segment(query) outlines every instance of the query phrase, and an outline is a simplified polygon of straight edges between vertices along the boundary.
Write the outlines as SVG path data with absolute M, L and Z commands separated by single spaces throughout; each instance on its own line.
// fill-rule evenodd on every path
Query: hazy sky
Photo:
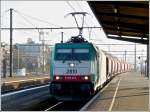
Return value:
M 50 23 L 60 26 L 76 26 L 74 19 L 70 16 L 64 18 L 65 15 L 71 12 L 75 12 L 74 11 L 73 9 L 74 8 L 77 11 L 83 11 L 81 10 L 88 12 L 92 14 L 92 13 L 89 7 L 86 2 L 67 2 L 59 1 L 55 2 L 51 1 L 43 1 L 45 2 L 37 1 L 24 2 L 22 1 L 11 1 L 13 2 L 7 1 L 2 1 L 2 14 L 6 9 L 7 11 L 10 7 L 20 12 L 19 14 L 14 11 L 13 16 L 13 27 L 58 27 L 56 26 L 42 22 L 39 21 L 30 17 L 27 16 L 30 16 L 35 17 L 41 20 L 47 21 Z M 23 42 L 27 40 L 25 39 L 31 37 L 34 39 L 33 40 L 37 41 L 39 40 L 37 31 L 25 31 L 31 34 L 29 34 L 22 32 L 14 31 L 14 42 Z M 53 32 L 49 31 L 49 35 L 50 35 L 48 40 L 56 40 L 56 41 L 60 40 L 60 33 L 62 30 L 56 31 L 58 30 L 56 30 L 51 31 Z M 87 16 L 85 20 L 86 21 L 86 25 L 91 26 L 99 26 L 99 25 L 95 18 L 90 16 Z M 2 18 L 2 26 L 9 26 L 9 12 L 8 12 L 3 15 Z M 78 31 L 68 30 L 66 31 L 65 29 L 66 38 L 70 38 L 71 35 L 77 35 L 78 33 Z M 98 34 L 97 33 L 96 36 L 103 37 L 104 39 L 105 35 L 102 32 Z M 8 39 L 5 38 L 5 41 L 9 42 Z M 70 4 L 74 7 L 73 8 L 72 9 L 69 4 Z M 88 31 L 84 30 L 84 34 Z M 29 15 L 24 17 L 24 14 Z M 7 37 L 9 38 L 9 32 Z M 85 38 L 87 38 L 87 35 L 85 35 Z M 19 36 L 23 36 L 19 38 L 18 39 Z M 93 32 L 92 35 L 95 35 Z M 99 40 L 101 39 L 103 38 L 99 38 Z M 100 30 L 98 29 L 97 29 L 98 31 Z M 55 38 L 53 37 L 54 35 L 55 37 Z M 79 7 L 82 6 L 81 8 Z M 20 14 L 21 12 L 21 16 Z
M 63 1 L 1 1 L 1 26 L 4 27 L 9 27 L 9 9 L 12 8 L 14 9 L 13 14 L 13 27 L 47 27 L 72 26 L 76 26 L 74 19 L 70 16 L 64 18 L 65 15 L 71 12 L 75 12 L 76 11 L 80 12 L 82 11 L 87 12 L 91 15 L 86 15 L 85 22 L 86 22 L 85 26 L 91 26 L 89 27 L 96 26 L 100 26 L 93 14 L 86 1 L 73 1 L 69 2 Z M 72 36 L 78 35 L 78 30 L 54 30 L 50 31 L 51 30 L 45 30 L 43 31 L 48 33 L 45 37 L 45 40 L 50 40 L 46 42 L 49 44 L 53 44 L 57 42 L 60 42 L 61 38 L 61 32 L 63 31 L 64 33 L 64 40 L 67 40 Z M 19 31 L 21 30 L 17 31 L 13 31 L 13 43 L 26 43 L 27 38 L 31 38 L 36 42 L 40 42 L 39 39 L 39 34 L 37 30 Z M 109 43 L 118 44 L 132 44 L 134 43 L 127 42 L 108 39 L 106 37 L 102 29 L 92 29 L 91 35 L 90 39 L 91 38 L 94 40 L 89 40 L 94 43 L 101 44 Z M 118 50 L 123 51 L 127 50 L 134 51 L 134 46 L 108 46 L 104 45 L 106 46 L 99 46 L 103 49 L 106 50 Z M 2 42 L 10 43 L 9 42 L 9 31 L 2 31 L 1 34 Z M 83 35 L 88 41 L 89 39 L 89 33 L 87 29 L 83 29 Z M 137 50 L 146 50 L 146 46 L 137 45 Z M 130 61 L 134 60 L 133 56 L 130 56 L 129 61 Z M 129 56 L 128 54 L 127 59 Z M 123 57 L 123 55 L 120 56 Z

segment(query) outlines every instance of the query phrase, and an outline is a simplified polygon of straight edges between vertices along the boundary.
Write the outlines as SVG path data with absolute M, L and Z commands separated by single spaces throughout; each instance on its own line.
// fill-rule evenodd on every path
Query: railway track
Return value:
M 42 102 L 41 102 L 38 104 L 31 107 L 29 107 L 25 109 L 22 110 L 24 111 L 77 111 L 81 109 L 79 108 L 81 108 L 88 102 L 86 101 L 58 101 L 51 98 L 50 98 L 46 100 Z
M 103 84 L 103 88 L 102 88 L 92 97 L 88 100 L 86 101 L 72 101 L 58 102 L 55 104 L 51 106 L 50 106 L 46 109 L 43 111 L 84 111 L 93 101 L 94 103 L 94 101 L 98 96 L 99 94 L 105 90 L 110 83 L 109 82 L 113 79 L 110 79 L 107 83 L 106 82 L 104 86 Z
M 21 90 L 8 93 L 4 94 L 1 95 L 1 109 L 4 111 L 19 111 L 25 109 L 23 108 L 27 108 L 32 105 L 36 105 L 38 103 L 46 100 L 50 98 L 51 96 L 49 94 L 49 84 L 47 85 L 45 85 L 32 88 L 25 89 Z
M 43 111 L 84 111 L 93 101 L 94 103 L 94 101 L 98 96 L 98 95 L 106 89 L 109 84 L 109 82 L 107 82 L 104 86 L 104 87 L 99 90 L 96 94 L 87 101 L 70 101 L 66 102 L 68 101 L 64 102 L 57 102 L 55 105 L 51 106 L 45 110 Z
M 31 85 L 19 88 L 15 89 L 5 90 L 1 91 L 1 93 L 2 95 L 8 93 L 14 92 L 26 89 L 34 88 L 34 87 L 47 85 L 51 82 L 47 82 L 49 83 L 41 84 Z
M 23 111 L 46 111 L 50 110 L 50 107 L 52 107 L 58 103 L 58 101 L 50 97 L 49 98 L 43 101 L 38 103 L 35 105 L 33 105 L 27 108 L 23 109 Z
M 78 101 L 72 102 L 74 101 L 66 102 L 60 102 L 52 98 L 49 94 L 49 85 L 45 85 L 43 86 L 37 87 L 25 89 L 24 90 L 16 91 L 4 94 L 2 94 L 2 110 L 5 111 L 43 111 L 54 110 L 58 111 L 60 110 L 65 111 L 70 110 L 68 111 L 74 110 L 78 110 L 87 102 L 76 102 Z
M 86 106 L 84 105 L 88 104 L 89 106 L 89 103 L 96 95 L 92 97 L 87 101 L 67 101 L 61 102 L 54 99 L 50 96 L 49 91 L 49 85 L 45 85 L 43 86 L 32 88 L 27 89 L 13 92 L 4 94 L 0 97 L 2 97 L 2 110 L 5 111 L 39 111 L 73 111 L 84 110 Z M 107 86 L 103 88 L 97 93 L 102 92 Z
M 52 106 L 45 110 L 46 111 L 76 111 L 80 110 L 81 107 L 82 109 L 83 105 L 86 105 L 84 104 L 88 101 L 66 101 L 64 102 L 59 102 L 56 104 Z
M 51 106 L 45 110 L 43 111 L 47 111 L 51 110 L 57 106 L 63 103 L 64 102 L 59 102 L 55 104 L 56 105 Z

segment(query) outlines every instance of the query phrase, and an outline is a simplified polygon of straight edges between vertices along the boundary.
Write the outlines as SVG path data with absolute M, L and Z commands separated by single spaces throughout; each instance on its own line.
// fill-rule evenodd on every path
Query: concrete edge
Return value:
M 106 89 L 115 78 L 116 78 L 118 77 L 114 77 L 104 88 L 100 91 L 88 102 L 78 111 L 86 111 L 87 107 L 89 107 L 89 105 L 91 105 L 94 101 L 100 94 L 101 93 Z

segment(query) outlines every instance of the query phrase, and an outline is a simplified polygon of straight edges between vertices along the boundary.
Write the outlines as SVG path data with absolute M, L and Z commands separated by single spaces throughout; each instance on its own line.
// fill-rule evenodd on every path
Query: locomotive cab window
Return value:
M 74 49 L 74 53 L 89 53 L 89 49 Z
M 57 49 L 57 53 L 71 53 L 72 51 L 72 49 Z
M 89 49 L 56 49 L 55 58 L 55 60 L 66 60 L 64 61 L 69 60 L 80 60 L 78 61 L 83 60 L 90 60 L 90 54 Z

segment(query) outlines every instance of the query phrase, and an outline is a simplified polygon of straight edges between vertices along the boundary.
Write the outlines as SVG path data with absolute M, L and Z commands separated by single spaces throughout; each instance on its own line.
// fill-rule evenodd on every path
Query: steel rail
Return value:
M 58 103 L 50 107 L 43 111 L 48 111 L 57 106 L 63 103 L 64 102 L 58 102 Z
M 1 98 L 5 97 L 9 97 L 9 96 L 21 93 L 28 91 L 37 89 L 45 87 L 48 87 L 50 85 L 48 84 L 46 85 L 44 85 L 31 88 L 21 90 L 8 93 L 3 94 L 2 93 Z

